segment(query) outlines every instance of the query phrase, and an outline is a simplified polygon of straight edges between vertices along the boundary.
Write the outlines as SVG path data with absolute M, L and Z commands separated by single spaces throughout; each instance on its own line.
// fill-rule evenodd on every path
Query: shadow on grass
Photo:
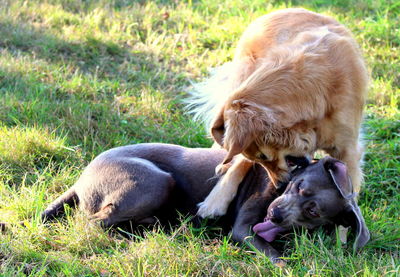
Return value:
M 80 41 L 67 41 L 51 34 L 51 30 L 43 27 L 39 28 L 34 26 L 9 20 L 0 22 L 0 48 L 6 49 L 13 55 L 20 53 L 28 55 L 36 59 L 41 59 L 54 64 L 61 66 L 69 65 L 83 74 L 102 80 L 111 80 L 126 83 L 134 82 L 137 87 L 143 84 L 147 84 L 151 81 L 153 86 L 164 87 L 170 86 L 178 81 L 182 81 L 184 77 L 181 73 L 163 63 L 166 58 L 160 55 L 156 55 L 148 49 L 140 51 L 134 51 L 127 45 L 122 46 L 110 41 L 103 41 L 91 35 L 87 35 Z
M 20 125 L 46 127 L 50 130 L 64 130 L 72 145 L 82 145 L 86 150 L 93 151 L 93 145 L 100 145 L 103 149 L 129 142 L 164 141 L 197 145 L 204 143 L 204 140 L 196 143 L 196 140 L 190 140 L 187 136 L 196 137 L 196 133 L 203 132 L 181 112 L 175 99 L 163 99 L 166 111 L 162 111 L 145 106 L 146 103 L 132 104 L 136 105 L 134 114 L 119 108 L 118 99 L 113 98 L 100 101 L 85 101 L 73 96 L 60 100 L 54 91 L 58 90 L 56 85 L 26 78 L 21 74 L 13 72 L 8 72 L 0 68 L 0 72 L 4 77 L 0 81 L 3 92 L 2 103 L 3 107 L 0 111 L 0 120 L 8 126 Z M 192 136 L 188 132 L 188 126 L 193 132 Z M 149 94 L 155 92 L 150 89 Z M 132 98 L 140 98 L 140 95 Z M 123 105 L 130 105 L 129 102 Z
M 53 62 L 58 62 L 63 61 L 68 63 L 72 63 L 83 71 L 89 71 L 94 72 L 98 67 L 102 66 L 101 70 L 105 74 L 109 74 L 115 71 L 115 65 L 122 61 L 127 54 L 127 50 L 112 42 L 103 42 L 93 37 L 86 37 L 85 42 L 68 42 L 51 35 L 49 30 L 42 28 L 38 28 L 21 23 L 17 23 L 10 21 L 0 22 L 0 32 L 2 39 L 0 42 L 0 47 L 6 48 L 10 50 L 18 50 L 30 54 L 36 58 L 44 59 Z

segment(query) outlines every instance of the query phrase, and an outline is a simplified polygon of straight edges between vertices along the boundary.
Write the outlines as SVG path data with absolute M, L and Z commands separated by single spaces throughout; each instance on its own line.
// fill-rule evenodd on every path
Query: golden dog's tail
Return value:
M 234 62 L 227 62 L 221 66 L 213 69 L 210 72 L 211 76 L 203 82 L 197 83 L 192 83 L 192 89 L 188 91 L 189 97 L 184 100 L 187 112 L 193 115 L 194 120 L 203 122 L 208 130 L 210 129 L 212 121 L 215 117 L 233 89 L 232 73 L 234 69 Z

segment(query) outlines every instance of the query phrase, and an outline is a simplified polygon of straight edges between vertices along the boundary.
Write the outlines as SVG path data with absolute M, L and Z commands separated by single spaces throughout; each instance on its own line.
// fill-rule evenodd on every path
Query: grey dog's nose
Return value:
M 279 208 L 276 207 L 272 209 L 271 212 L 270 216 L 271 216 L 270 220 L 274 223 L 280 224 L 283 220 L 283 218 L 281 212 Z

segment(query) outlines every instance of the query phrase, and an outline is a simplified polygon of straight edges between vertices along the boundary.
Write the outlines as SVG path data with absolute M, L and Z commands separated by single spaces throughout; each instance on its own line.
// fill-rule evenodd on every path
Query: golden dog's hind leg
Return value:
M 343 149 L 327 150 L 327 153 L 333 157 L 343 161 L 347 167 L 349 176 L 350 176 L 354 192 L 359 193 L 360 191 L 363 179 L 363 175 L 361 167 L 362 158 L 363 152 L 363 148 L 361 144 L 357 140 L 355 143 L 349 144 L 345 147 Z
M 226 174 L 222 176 L 216 185 L 204 201 L 198 204 L 199 208 L 197 215 L 203 218 L 212 218 L 226 214 L 229 205 L 237 193 L 238 188 L 240 184 L 253 164 L 253 162 L 247 159 L 240 155 L 233 163 L 233 165 L 227 169 Z
M 346 164 L 348 168 L 349 175 L 350 175 L 353 187 L 354 192 L 359 193 L 362 185 L 363 179 L 362 168 L 361 170 L 362 148 L 358 145 L 353 148 L 348 148 L 345 152 L 345 154 L 342 159 Z

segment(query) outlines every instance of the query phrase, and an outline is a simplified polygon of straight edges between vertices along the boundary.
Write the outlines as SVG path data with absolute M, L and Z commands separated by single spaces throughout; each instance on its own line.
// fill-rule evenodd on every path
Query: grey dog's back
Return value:
M 207 195 L 211 188 L 208 181 L 212 176 L 215 166 L 221 162 L 225 154 L 223 150 L 197 148 L 191 149 L 175 145 L 154 143 L 124 146 L 111 149 L 100 154 L 87 166 L 78 180 L 71 188 L 49 205 L 42 215 L 45 218 L 52 218 L 64 210 L 64 203 L 73 206 L 78 203 L 80 208 L 90 214 L 95 214 L 111 203 L 122 211 L 128 204 L 131 208 L 133 203 L 147 205 L 148 201 L 154 201 L 154 199 L 145 199 L 142 193 L 135 193 L 139 190 L 144 191 L 151 190 L 152 194 L 162 202 L 176 182 L 182 190 L 192 191 L 195 185 L 198 192 L 192 199 L 183 199 L 193 205 L 199 202 Z

